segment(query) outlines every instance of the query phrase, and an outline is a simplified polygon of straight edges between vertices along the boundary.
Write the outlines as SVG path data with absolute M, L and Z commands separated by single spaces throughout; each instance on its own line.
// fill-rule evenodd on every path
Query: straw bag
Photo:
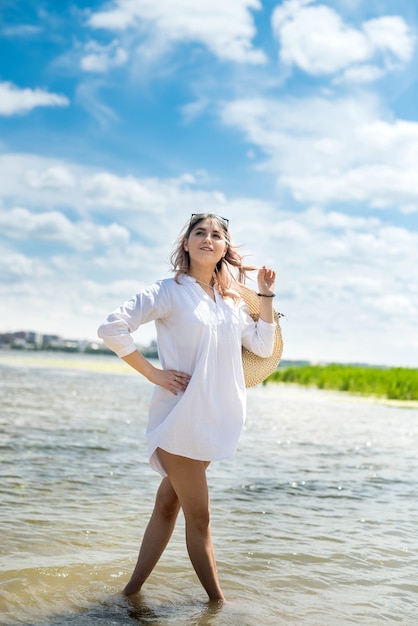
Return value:
M 272 373 L 276 370 L 281 358 L 283 351 L 283 342 L 280 324 L 280 318 L 283 314 L 274 311 L 274 320 L 276 325 L 274 347 L 272 355 L 265 358 L 258 356 L 247 349 L 242 347 L 242 362 L 246 387 L 250 387 L 262 382 Z M 241 283 L 237 283 L 234 287 L 241 297 L 246 303 L 249 309 L 250 314 L 254 321 L 258 321 L 260 312 L 260 298 L 254 290 Z

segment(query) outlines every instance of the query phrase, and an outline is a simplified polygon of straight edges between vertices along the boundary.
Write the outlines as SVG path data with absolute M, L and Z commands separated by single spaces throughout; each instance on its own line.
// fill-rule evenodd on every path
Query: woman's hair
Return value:
M 200 214 L 193 214 L 182 230 L 177 240 L 175 248 L 170 258 L 176 282 L 181 274 L 187 274 L 189 269 L 190 263 L 189 253 L 184 248 L 184 244 L 188 239 L 192 231 L 198 223 L 206 219 L 211 219 L 218 226 L 224 237 L 227 244 L 226 254 L 219 261 L 214 269 L 213 278 L 219 292 L 222 296 L 231 296 L 234 300 L 238 299 L 238 295 L 233 291 L 233 282 L 245 283 L 247 276 L 247 272 L 256 269 L 254 266 L 244 265 L 242 255 L 239 254 L 237 247 L 232 244 L 229 229 L 229 223 L 226 219 L 211 213 L 202 213 Z

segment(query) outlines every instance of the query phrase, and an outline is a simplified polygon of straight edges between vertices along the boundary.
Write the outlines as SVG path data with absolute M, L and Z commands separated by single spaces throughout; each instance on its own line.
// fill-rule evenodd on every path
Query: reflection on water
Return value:
M 132 599 L 127 599 L 117 594 L 99 603 L 93 608 L 70 613 L 66 616 L 60 615 L 42 622 L 43 626 L 73 626 L 90 626 L 98 624 L 124 625 L 128 624 L 146 626 L 161 626 L 165 624 L 183 624 L 189 626 L 213 626 L 219 623 L 219 615 L 224 609 L 223 605 L 208 603 L 199 603 L 191 601 L 187 603 L 177 602 L 159 604 L 154 607 L 139 597 Z M 242 622 L 236 621 L 237 626 Z
M 208 475 L 211 488 L 213 534 L 220 578 L 229 602 L 225 606 L 209 605 L 186 556 L 182 518 L 162 560 L 139 596 L 129 600 L 120 593 L 131 572 L 160 478 L 148 466 L 144 433 L 151 386 L 113 357 L 65 357 L 0 354 L 0 537 L 0 624 L 10 625 L 89 626 L 96 624 L 125 624 L 225 626 L 363 624 L 369 626 L 398 623 L 415 625 L 418 602 L 416 524 L 418 517 L 417 457 L 418 411 L 330 393 L 277 386 L 252 388 L 248 395 L 248 420 L 236 459 L 211 465 Z

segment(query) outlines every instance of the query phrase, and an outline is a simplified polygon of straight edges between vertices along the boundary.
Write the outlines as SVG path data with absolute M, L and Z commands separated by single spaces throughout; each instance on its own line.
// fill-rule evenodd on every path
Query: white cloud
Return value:
M 40 261 L 36 258 L 14 251 L 10 246 L 6 247 L 0 244 L 0 293 L 3 291 L 2 301 L 10 304 L 12 295 L 11 290 L 17 285 L 21 285 L 26 283 L 26 281 L 37 279 L 51 278 L 52 272 L 44 262 Z M 12 311 L 5 311 L 3 316 L 2 323 L 7 324 L 12 323 L 16 310 L 13 306 Z M 7 318 L 9 312 L 11 313 L 11 317 Z
M 88 22 L 92 28 L 116 31 L 128 30 L 132 32 L 136 30 L 139 36 L 145 36 L 150 39 L 151 49 L 156 45 L 164 52 L 168 44 L 187 43 L 195 43 L 202 44 L 220 58 L 241 63 L 259 64 L 267 62 L 264 53 L 253 46 L 252 41 L 256 31 L 251 11 L 262 9 L 260 0 L 231 0 L 227 3 L 223 0 L 178 0 L 174 3 L 170 0 L 161 0 L 157 2 L 150 0 L 113 0 L 109 8 L 92 13 Z
M 15 208 L 9 211 L 1 211 L 0 216 L 0 230 L 11 240 L 31 240 L 32 244 L 38 241 L 48 241 L 58 244 L 63 244 L 74 250 L 91 250 L 99 246 L 110 248 L 117 246 L 125 246 L 129 243 L 130 235 L 127 228 L 116 223 L 104 226 L 85 221 L 73 222 L 63 213 L 58 211 L 35 213 L 23 208 Z
M 275 172 L 278 184 L 289 189 L 299 202 L 315 202 L 323 204 L 334 202 L 357 202 L 376 208 L 392 207 L 407 212 L 418 211 L 418 187 L 416 183 L 416 173 L 418 169 L 418 123 L 400 120 L 386 119 L 375 98 L 359 96 L 355 98 L 307 98 L 303 100 L 288 99 L 280 101 L 256 99 L 238 100 L 225 105 L 221 114 L 225 124 L 241 129 L 248 141 L 262 149 L 268 157 L 268 162 L 264 166 Z
M 53 210 L 64 207 L 85 218 L 92 214 L 115 216 L 116 212 L 130 222 L 129 226 L 140 230 L 140 221 L 147 218 L 154 222 L 155 230 L 162 237 L 170 235 L 170 231 L 162 234 L 157 226 L 156 216 L 187 215 L 201 208 L 220 206 L 225 200 L 224 195 L 217 191 L 205 191 L 200 188 L 202 182 L 207 186 L 207 180 L 204 172 L 185 173 L 175 178 L 152 178 L 116 175 L 112 172 L 55 159 L 26 154 L 0 154 L 0 207 L 2 196 L 4 200 L 4 207 L 9 209 L 19 206 L 38 211 Z
M 15 153 L 2 153 L 0 157 L 0 207 L 2 197 L 4 208 L 11 209 L 18 206 L 40 211 L 55 210 L 64 206 L 71 207 L 76 215 L 81 215 L 85 211 L 83 194 L 80 188 L 80 182 L 85 176 L 94 174 L 95 170 L 58 159 L 42 157 L 33 154 Z
M 19 24 L 14 26 L 9 26 L 2 29 L 1 34 L 7 37 L 31 37 L 38 34 L 42 32 L 42 28 L 41 27 L 29 24 Z
M 273 30 L 281 44 L 280 57 L 283 63 L 290 65 L 296 65 L 305 71 L 312 74 L 333 73 L 354 62 L 358 62 L 369 57 L 370 53 L 370 48 L 361 33 L 345 25 L 339 15 L 332 9 L 326 6 L 307 6 L 312 0 L 299 2 L 292 0 L 276 8 L 273 13 L 272 18 Z
M 25 182 L 31 187 L 35 189 L 61 189 L 75 186 L 76 181 L 72 173 L 65 167 L 61 165 L 55 165 L 39 171 L 29 168 L 25 173 Z
M 62 242 L 62 233 L 72 226 L 68 219 L 61 213 L 56 211 L 47 213 L 33 214 L 25 208 L 16 208 L 9 211 L 5 211 L 0 214 L 0 226 L 2 231 L 9 236 L 19 238 L 38 237 L 41 239 L 56 239 Z
M 180 110 L 184 123 L 189 123 L 197 119 L 202 113 L 206 111 L 209 105 L 209 100 L 206 98 L 198 98 L 200 99 L 188 103 L 182 106 Z
M 379 18 L 374 19 L 364 22 L 362 26 L 365 35 L 369 40 L 375 50 L 380 50 L 385 53 L 392 53 L 393 57 L 399 59 L 402 63 L 407 63 L 412 57 L 415 45 L 415 38 L 412 34 L 411 29 L 401 16 L 384 16 Z
M 48 106 L 52 107 L 59 106 L 69 106 L 69 100 L 64 96 L 39 89 L 31 89 L 29 88 L 21 89 L 9 82 L 0 82 L 0 115 L 8 116 L 22 113 L 26 113 L 39 106 Z
M 412 58 L 415 42 L 415 37 L 401 16 L 385 16 L 363 22 L 359 29 L 345 23 L 342 18 L 334 9 L 324 5 L 313 5 L 313 0 L 288 0 L 274 9 L 272 16 L 272 24 L 273 30 L 280 44 L 280 59 L 285 65 L 298 67 L 310 75 L 330 75 L 344 72 L 345 80 L 365 82 L 375 80 L 384 73 L 405 64 Z M 380 69 L 371 70 L 377 63 L 369 63 L 373 59 L 380 62 Z M 362 70 L 363 63 L 366 67 Z
M 145 219 L 155 222 L 157 216 L 163 217 L 169 214 L 189 214 L 196 211 L 196 207 L 220 206 L 224 199 L 223 195 L 218 192 L 206 192 L 194 187 L 197 181 L 193 175 L 187 174 L 171 179 L 147 178 L 139 178 L 131 176 L 122 177 L 106 172 L 100 172 L 83 181 L 83 187 L 85 194 L 85 202 L 92 212 L 96 212 L 104 209 L 108 211 L 116 209 L 125 211 L 134 215 L 141 216 L 141 225 L 143 229 Z M 140 228 L 138 220 L 134 219 L 136 223 L 135 229 Z
M 88 79 L 78 85 L 76 91 L 76 102 L 82 106 L 97 120 L 101 127 L 105 129 L 109 124 L 118 121 L 119 117 L 115 111 L 101 101 L 99 91 L 102 85 L 97 81 L 90 78 Z
M 385 72 L 383 69 L 371 64 L 364 64 L 362 65 L 354 65 L 344 70 L 335 80 L 335 84 L 342 83 L 348 83 L 365 84 L 373 82 L 384 76 Z
M 286 313 L 287 319 L 283 321 L 283 331 L 293 355 L 307 353 L 314 359 L 416 365 L 416 352 L 418 341 L 416 318 L 418 314 L 418 293 L 414 276 L 418 262 L 418 233 L 410 232 L 403 228 L 388 227 L 377 219 L 352 217 L 337 212 L 327 213 L 320 209 L 309 209 L 298 214 L 280 214 L 276 226 L 272 230 L 269 245 L 276 245 L 278 266 L 278 291 L 281 295 L 276 306 Z
M 106 46 L 101 45 L 94 41 L 88 42 L 85 47 L 85 56 L 82 57 L 80 63 L 81 69 L 87 72 L 98 73 L 104 73 L 113 67 L 118 67 L 123 65 L 127 62 L 128 56 L 127 52 L 120 44 L 118 40 L 115 40 Z

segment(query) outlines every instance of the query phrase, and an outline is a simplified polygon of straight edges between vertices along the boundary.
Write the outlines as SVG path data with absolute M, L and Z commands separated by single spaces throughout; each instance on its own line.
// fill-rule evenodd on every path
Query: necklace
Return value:
M 214 287 L 197 279 L 195 279 L 197 283 L 198 283 L 207 287 L 214 291 Z

